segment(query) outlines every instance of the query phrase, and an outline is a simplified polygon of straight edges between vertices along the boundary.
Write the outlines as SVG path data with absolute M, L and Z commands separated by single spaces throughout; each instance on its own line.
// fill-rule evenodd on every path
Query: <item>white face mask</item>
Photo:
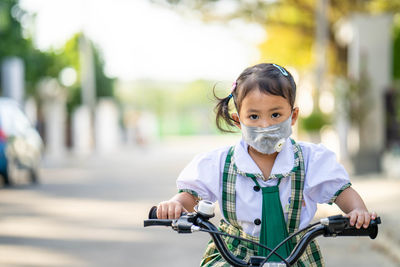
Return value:
M 268 127 L 254 127 L 246 126 L 240 121 L 242 133 L 243 138 L 248 144 L 259 152 L 263 154 L 272 154 L 276 152 L 280 152 L 287 138 L 291 135 L 292 131 L 291 125 L 292 117 L 292 113 L 288 119 L 278 124 L 273 125 Z

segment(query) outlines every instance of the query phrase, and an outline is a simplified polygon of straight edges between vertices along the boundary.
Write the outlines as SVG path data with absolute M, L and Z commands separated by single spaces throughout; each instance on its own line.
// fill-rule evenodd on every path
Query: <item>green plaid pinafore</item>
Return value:
M 265 179 L 261 174 L 253 174 L 245 173 L 237 169 L 233 158 L 234 147 L 231 147 L 226 158 L 223 176 L 222 203 L 224 217 L 228 222 L 222 219 L 218 229 L 229 234 L 242 237 L 259 242 L 259 237 L 252 236 L 244 232 L 237 221 L 236 214 L 236 193 L 235 189 L 236 179 L 238 174 L 245 177 Z M 303 199 L 303 190 L 305 173 L 303 156 L 299 145 L 295 141 L 291 139 L 293 145 L 295 162 L 294 167 L 289 173 L 271 175 L 268 179 L 281 179 L 289 176 L 291 180 L 291 201 L 289 206 L 289 210 L 287 224 L 289 235 L 297 231 L 300 223 L 300 215 Z M 258 251 L 258 247 L 251 243 L 229 237 L 223 236 L 231 252 L 244 261 L 248 261 L 251 256 L 257 255 Z M 318 267 L 324 266 L 323 259 L 316 241 L 311 242 L 302 256 L 297 262 L 295 266 L 301 267 L 305 266 Z M 225 267 L 230 266 L 222 257 L 216 248 L 214 243 L 211 239 L 201 262 L 201 266 Z M 301 236 L 297 235 L 292 241 L 294 246 Z

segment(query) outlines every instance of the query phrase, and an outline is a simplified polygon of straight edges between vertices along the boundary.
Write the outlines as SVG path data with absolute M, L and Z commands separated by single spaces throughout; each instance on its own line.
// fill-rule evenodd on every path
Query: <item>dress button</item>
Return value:
M 257 192 L 260 191 L 260 187 L 256 185 L 256 186 L 253 187 L 253 190 Z
M 254 220 L 254 224 L 256 225 L 260 225 L 261 224 L 261 220 L 257 218 L 257 219 Z

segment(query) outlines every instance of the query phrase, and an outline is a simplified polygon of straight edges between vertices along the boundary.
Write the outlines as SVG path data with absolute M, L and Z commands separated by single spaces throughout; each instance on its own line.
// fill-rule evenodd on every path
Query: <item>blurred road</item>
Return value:
M 107 155 L 82 158 L 68 156 L 61 160 L 46 159 L 41 173 L 42 183 L 37 186 L 21 186 L 9 189 L 0 188 L 0 266 L 175 266 L 197 266 L 209 238 L 206 234 L 179 235 L 166 227 L 143 228 L 143 221 L 152 205 L 170 197 L 176 192 L 175 179 L 179 172 L 196 152 L 205 151 L 226 144 L 232 144 L 232 137 L 211 140 L 207 138 L 170 140 L 162 145 L 147 150 L 125 148 L 117 153 Z M 389 228 L 382 227 L 383 231 L 375 241 L 365 238 L 319 238 L 320 243 L 328 266 L 400 266 L 396 252 L 396 245 L 391 246 L 393 240 L 388 239 Z M 365 180 L 356 179 L 354 185 L 367 200 L 368 205 L 381 214 L 385 224 L 385 216 L 399 211 L 398 204 L 400 200 L 400 180 L 379 180 L 376 176 Z M 331 215 L 337 213 L 334 207 L 322 206 L 317 216 Z M 387 220 L 390 226 L 398 227 L 398 219 Z M 399 236 L 397 229 L 393 228 L 393 234 Z

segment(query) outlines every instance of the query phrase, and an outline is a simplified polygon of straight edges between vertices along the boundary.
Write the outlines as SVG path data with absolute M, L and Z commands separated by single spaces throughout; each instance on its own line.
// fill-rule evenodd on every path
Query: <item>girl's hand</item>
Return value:
M 182 212 L 187 212 L 187 211 L 179 201 L 175 200 L 170 200 L 168 201 L 164 201 L 158 204 L 157 209 L 157 217 L 160 219 L 176 219 L 180 217 Z
M 375 212 L 369 212 L 366 210 L 358 209 L 354 209 L 346 215 L 346 217 L 350 218 L 350 225 L 353 226 L 355 225 L 357 229 L 360 229 L 362 225 L 366 229 L 369 225 L 371 219 L 376 219 L 377 215 Z

